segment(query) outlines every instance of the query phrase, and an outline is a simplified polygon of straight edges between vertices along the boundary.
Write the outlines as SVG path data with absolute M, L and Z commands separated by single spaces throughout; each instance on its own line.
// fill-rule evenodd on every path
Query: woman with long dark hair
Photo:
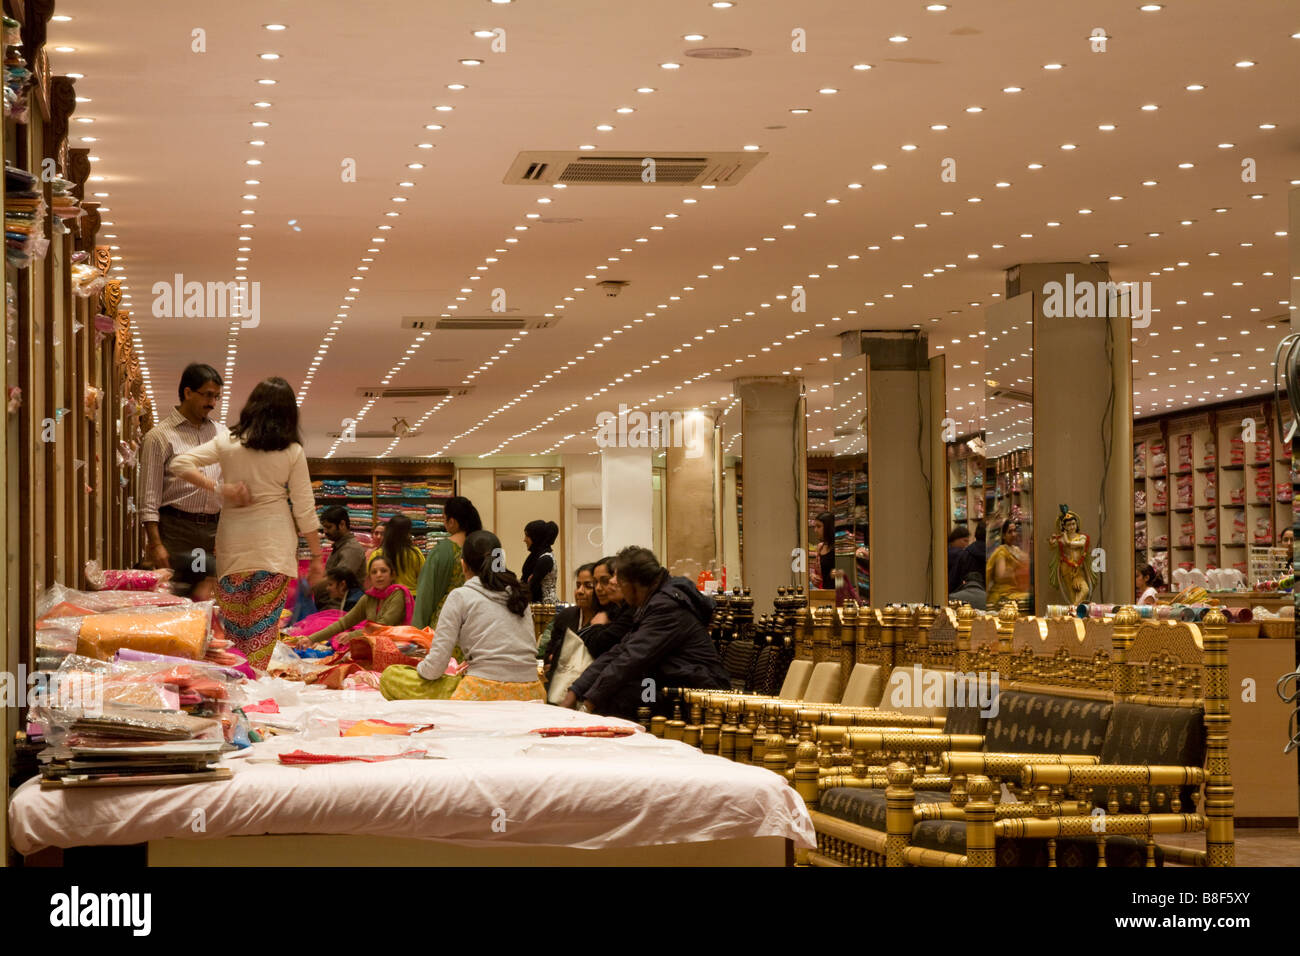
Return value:
M 455 495 L 444 502 L 444 526 L 448 536 L 439 541 L 426 557 L 418 582 L 412 625 L 418 628 L 436 625 L 443 603 L 450 591 L 466 583 L 461 558 L 464 541 L 468 534 L 482 529 L 482 523 L 478 511 L 469 499 Z
M 496 535 L 482 530 L 467 535 L 461 552 L 467 584 L 453 590 L 444 602 L 430 651 L 415 669 L 398 664 L 385 669 L 379 686 L 387 699 L 440 697 L 446 685 L 446 670 L 456 646 L 463 649 L 465 671 L 450 699 L 464 700 L 545 700 L 545 691 L 538 677 L 535 638 L 527 593 L 518 578 L 505 567 L 504 552 Z
M 425 559 L 423 553 L 414 545 L 411 519 L 403 514 L 398 514 L 387 520 L 379 546 L 368 558 L 366 571 L 378 556 L 382 555 L 392 571 L 394 582 L 404 587 L 413 594 L 417 592 L 417 587 Z
M 528 587 L 532 603 L 557 603 L 556 582 L 556 566 L 552 547 L 560 530 L 555 522 L 538 519 L 529 522 L 524 529 L 524 541 L 529 553 L 521 572 L 521 580 Z
M 294 391 L 282 377 L 269 377 L 256 386 L 241 411 L 236 425 L 227 433 L 172 459 L 169 471 L 195 486 L 220 493 L 226 504 L 217 532 L 217 602 L 226 632 L 255 668 L 264 669 L 272 653 L 289 582 L 298 576 L 297 550 L 299 534 L 307 539 L 312 557 L 308 580 L 314 585 L 323 577 L 324 565 L 314 498 L 299 431 L 299 417 Z M 201 469 L 219 463 L 225 482 L 213 482 Z

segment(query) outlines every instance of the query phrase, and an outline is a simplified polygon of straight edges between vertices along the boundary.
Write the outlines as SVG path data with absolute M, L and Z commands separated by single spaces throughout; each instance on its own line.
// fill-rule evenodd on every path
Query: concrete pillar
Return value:
M 869 515 L 868 537 L 871 560 L 870 603 L 946 603 L 946 527 L 945 523 L 946 489 L 941 419 L 944 415 L 944 358 L 928 359 L 928 340 L 922 332 L 859 332 L 841 335 L 841 368 L 864 371 Z
M 673 415 L 681 414 L 681 441 L 670 440 L 665 449 L 666 491 L 665 554 L 660 560 L 674 574 L 696 579 L 701 571 L 713 564 L 717 578 L 720 564 L 720 528 L 721 480 L 719 432 L 711 416 L 697 410 L 687 410 Z
M 605 447 L 601 449 L 601 488 L 602 546 L 604 554 L 611 555 L 628 546 L 653 547 L 652 494 L 652 448 Z
M 744 585 L 751 588 L 756 614 L 771 611 L 777 587 L 806 583 L 806 574 L 791 564 L 799 551 L 806 548 L 806 425 L 802 379 L 791 375 L 737 379 L 734 386 L 741 403 L 741 431 L 743 435 L 742 522 Z
M 1131 336 L 1146 334 L 1140 320 L 1136 329 L 1129 316 L 1098 316 L 1100 299 L 1106 299 L 1107 313 L 1118 311 L 1109 300 L 1109 270 L 1106 262 L 1022 264 L 1007 271 L 1007 301 L 1027 293 L 1033 295 L 1033 396 L 1034 610 L 1043 614 L 1048 604 L 1063 604 L 1062 595 L 1049 582 L 1050 537 L 1054 532 L 1060 504 L 1065 504 L 1081 518 L 1081 530 L 1091 538 L 1091 547 L 1104 549 L 1105 569 L 1090 599 L 1099 603 L 1121 603 L 1133 600 L 1134 555 L 1133 548 L 1132 413 Z M 1089 309 L 1087 288 L 1107 293 L 1093 296 Z M 1136 304 L 1150 306 L 1145 293 Z

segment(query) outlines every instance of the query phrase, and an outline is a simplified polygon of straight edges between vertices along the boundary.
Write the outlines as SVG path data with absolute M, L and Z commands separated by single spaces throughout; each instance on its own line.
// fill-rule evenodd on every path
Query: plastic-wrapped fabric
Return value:
M 127 569 L 101 569 L 96 561 L 92 560 L 85 564 L 85 578 L 93 590 L 133 590 L 146 591 L 157 590 L 170 582 L 173 572 L 170 568 L 154 571 Z
M 211 633 L 213 602 L 203 602 L 182 607 L 144 608 L 127 611 L 110 612 L 65 620 L 77 622 L 77 654 L 109 661 L 119 649 L 125 648 L 197 660 L 204 658 Z
M 133 607 L 160 606 L 177 606 L 190 603 L 187 599 L 167 592 L 124 590 L 81 591 L 56 583 L 48 588 L 38 597 L 36 605 L 36 618 L 38 622 L 45 619 L 66 616 L 80 616 Z

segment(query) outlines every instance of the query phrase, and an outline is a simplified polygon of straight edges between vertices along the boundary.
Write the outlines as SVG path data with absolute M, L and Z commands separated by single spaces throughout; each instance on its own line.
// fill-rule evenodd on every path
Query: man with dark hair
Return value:
M 948 537 L 948 556 L 947 560 L 948 586 L 949 593 L 958 590 L 962 585 L 962 577 L 958 574 L 961 553 L 971 542 L 971 535 L 964 525 L 958 525 L 952 529 Z
M 324 509 L 320 518 L 322 530 L 331 543 L 331 552 L 324 569 L 327 575 L 336 570 L 346 569 L 359 582 L 364 576 L 366 552 L 356 537 L 350 532 L 350 521 L 346 508 L 337 505 Z
M 168 467 L 173 458 L 226 433 L 226 427 L 208 418 L 220 400 L 223 382 L 218 372 L 208 364 L 192 363 L 185 368 L 178 387 L 180 403 L 144 437 L 139 456 L 141 495 L 138 511 L 146 535 L 146 551 L 156 568 L 173 568 L 175 591 L 185 596 L 197 582 L 215 572 L 215 542 L 222 501 L 219 493 L 199 488 L 181 478 L 170 475 Z M 220 481 L 220 466 L 212 465 L 200 470 L 215 483 Z
M 722 689 L 730 688 L 730 678 L 706 629 L 713 612 L 713 599 L 701 593 L 687 577 L 671 577 L 648 548 L 631 547 L 621 550 L 615 560 L 615 577 L 628 604 L 636 609 L 632 630 L 616 645 L 600 657 L 573 683 L 561 706 L 576 707 L 635 720 L 637 708 L 648 705 L 654 710 L 663 710 L 662 688 L 670 686 Z
M 986 541 L 986 526 L 984 520 L 979 520 L 976 525 L 973 539 L 959 554 L 956 561 L 956 575 L 957 587 L 951 588 L 953 592 L 963 589 L 973 580 L 973 576 L 976 572 L 981 578 L 985 575 L 987 554 Z M 953 565 L 950 561 L 950 576 L 952 576 Z

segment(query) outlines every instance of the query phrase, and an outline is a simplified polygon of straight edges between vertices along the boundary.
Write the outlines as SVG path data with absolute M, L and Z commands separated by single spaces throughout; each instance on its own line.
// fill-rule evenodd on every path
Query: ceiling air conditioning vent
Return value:
M 357 439 L 392 439 L 398 436 L 391 430 L 371 430 L 369 431 L 357 431 L 352 435 Z M 407 438 L 419 437 L 422 432 L 418 429 L 414 429 L 401 435 L 400 437 Z M 327 437 L 333 439 L 339 439 L 343 434 L 339 431 L 327 432 Z
M 525 151 L 518 154 L 502 182 L 509 184 L 549 184 L 643 186 L 734 186 L 768 154 L 761 151 L 682 152 L 628 151 L 601 153 L 570 151 Z M 652 168 L 654 178 L 650 181 L 646 171 Z M 647 158 L 654 160 L 653 167 L 646 163 Z
M 462 315 L 445 317 L 427 316 L 403 316 L 402 327 L 407 329 L 422 330 L 437 329 L 441 330 L 498 331 L 532 330 L 552 328 L 559 322 L 559 317 L 550 317 L 535 315 L 514 316 L 504 313 L 491 313 L 484 315 Z
M 382 386 L 364 387 L 358 388 L 356 393 L 359 397 L 368 398 L 403 399 L 457 397 L 468 395 L 474 391 L 473 386 L 444 386 L 400 387 Z

